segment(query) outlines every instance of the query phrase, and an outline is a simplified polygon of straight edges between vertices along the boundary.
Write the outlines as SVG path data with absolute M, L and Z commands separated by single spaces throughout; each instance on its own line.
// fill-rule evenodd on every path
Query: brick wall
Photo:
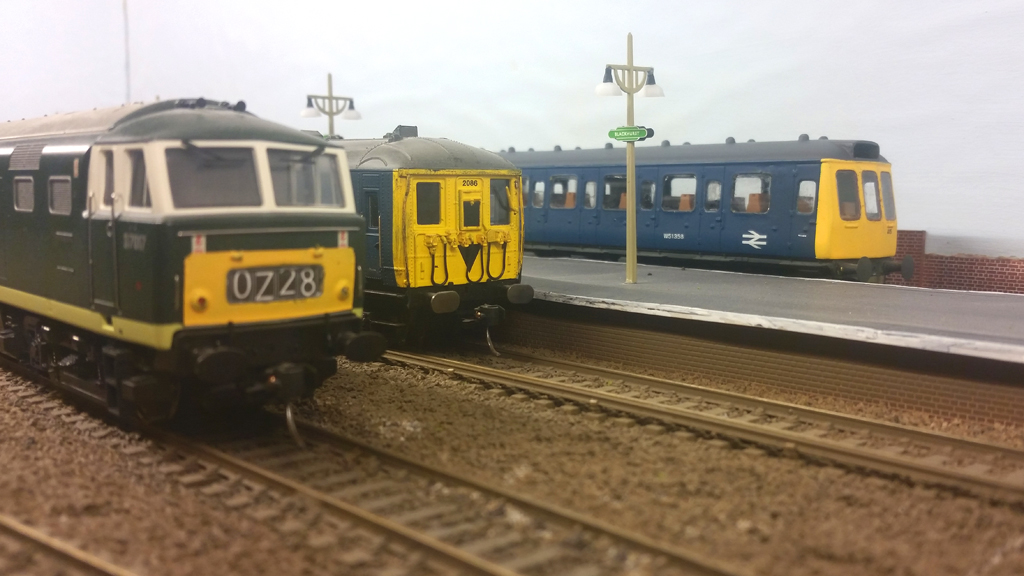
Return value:
M 886 276 L 885 283 L 890 284 L 957 290 L 972 290 L 1024 294 L 1024 259 L 1010 258 L 997 258 L 975 255 L 956 255 L 950 256 L 925 253 L 926 231 L 899 230 L 897 241 L 897 258 L 902 258 L 905 254 L 913 256 L 916 267 L 914 277 L 911 281 L 907 282 L 897 273 Z

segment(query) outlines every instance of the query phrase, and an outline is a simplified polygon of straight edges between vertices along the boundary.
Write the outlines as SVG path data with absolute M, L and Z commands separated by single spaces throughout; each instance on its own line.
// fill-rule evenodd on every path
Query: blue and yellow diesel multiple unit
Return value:
M 367 250 L 365 267 L 367 320 L 374 329 L 395 334 L 400 339 L 422 334 L 426 325 L 454 326 L 468 321 L 488 326 L 500 321 L 504 313 L 502 305 L 528 303 L 533 297 L 532 287 L 520 283 L 522 268 L 522 202 L 520 170 L 496 154 L 445 139 L 418 137 L 416 127 L 401 126 L 383 139 L 331 141 L 347 150 L 357 205 L 367 222 Z
M 874 142 L 815 140 L 802 136 L 797 141 L 708 145 L 638 146 L 636 152 L 638 254 L 642 256 L 744 261 L 826 268 L 838 276 L 851 276 L 864 281 L 897 270 L 909 277 L 913 271 L 913 260 L 895 261 L 897 220 L 891 168 Z M 526 248 L 543 252 L 573 252 L 585 254 L 618 255 L 625 252 L 626 179 L 625 150 L 608 147 L 604 149 L 502 153 L 504 157 L 523 170 L 526 193 Z
M 196 99 L 133 105 L 0 124 L 0 352 L 50 376 L 53 382 L 102 404 L 121 417 L 154 421 L 171 417 L 184 387 L 205 399 L 261 401 L 307 394 L 336 371 L 336 353 L 368 361 L 383 353 L 383 338 L 361 331 L 362 296 L 358 269 L 364 257 L 364 228 L 354 204 L 345 153 L 299 131 L 262 120 L 236 106 Z

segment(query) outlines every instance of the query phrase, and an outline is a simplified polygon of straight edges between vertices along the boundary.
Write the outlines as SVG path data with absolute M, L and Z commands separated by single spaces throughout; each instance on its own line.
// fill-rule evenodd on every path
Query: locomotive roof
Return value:
M 406 137 L 398 140 L 376 139 L 331 141 L 332 145 L 345 148 L 351 169 L 418 169 L 441 170 L 466 169 L 485 170 L 515 170 L 517 166 L 495 153 L 447 139 L 437 138 Z
M 879 153 L 879 147 L 875 142 L 852 140 L 800 140 L 796 141 L 729 143 L 723 144 L 640 146 L 635 147 L 637 165 L 776 162 L 791 161 L 811 161 L 818 162 L 824 159 L 887 161 Z M 554 151 L 501 152 L 501 156 L 521 168 L 546 167 L 623 165 L 626 161 L 625 147 L 612 148 Z
M 266 140 L 316 146 L 324 145 L 323 140 L 289 127 L 261 119 L 244 111 L 244 103 L 235 108 L 225 103 L 198 99 L 183 99 L 144 104 L 132 104 L 118 107 L 54 115 L 25 120 L 0 123 L 0 142 L 16 140 L 47 140 L 74 141 L 81 144 L 138 142 L 162 139 L 183 140 Z

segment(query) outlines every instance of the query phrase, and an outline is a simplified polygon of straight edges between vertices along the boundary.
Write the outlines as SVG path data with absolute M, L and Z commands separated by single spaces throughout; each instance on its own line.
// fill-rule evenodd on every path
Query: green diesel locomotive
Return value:
M 95 400 L 122 418 L 153 422 L 171 417 L 185 389 L 205 401 L 263 401 L 307 395 L 335 371 L 337 353 L 356 360 L 374 360 L 384 351 L 383 337 L 360 330 L 362 309 L 361 265 L 365 254 L 363 220 L 356 212 L 345 152 L 300 131 L 257 118 L 240 103 L 233 105 L 197 99 L 144 103 L 0 124 L 0 353 L 47 374 L 55 384 Z

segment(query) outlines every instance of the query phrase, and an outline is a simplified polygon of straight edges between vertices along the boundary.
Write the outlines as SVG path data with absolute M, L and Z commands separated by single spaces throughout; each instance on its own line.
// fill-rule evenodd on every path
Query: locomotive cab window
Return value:
M 766 174 L 752 174 L 750 175 L 736 175 L 734 182 L 733 197 L 731 203 L 731 210 L 736 213 L 765 213 L 769 210 L 770 198 L 770 188 L 771 176 Z
M 889 172 L 882 172 L 881 177 L 882 193 L 885 217 L 887 221 L 891 221 L 896 220 L 896 209 L 895 205 L 893 187 L 891 175 Z
M 592 209 L 596 207 L 597 186 L 597 182 L 593 181 L 588 181 L 585 185 L 585 192 L 583 208 L 588 209 Z
M 626 179 L 625 175 L 610 175 L 605 177 L 604 182 L 604 195 L 602 203 L 604 209 L 626 209 Z
M 662 211 L 670 211 L 691 212 L 695 209 L 696 188 L 697 184 L 695 175 L 671 175 L 665 177 L 664 182 L 662 201 Z
M 541 181 L 534 182 L 532 205 L 536 208 L 542 208 L 544 204 L 545 182 Z
M 654 181 L 642 181 L 640 188 L 640 208 L 643 210 L 649 210 L 654 209 L 656 188 Z
M 417 224 L 424 225 L 433 225 L 440 224 L 441 220 L 441 191 L 439 182 L 419 182 L 416 186 Z
M 146 208 L 150 208 L 152 204 L 146 171 L 144 155 L 142 150 L 130 150 L 129 155 L 131 162 L 131 187 L 129 199 L 129 205 L 133 207 Z
M 881 210 L 878 185 L 878 178 L 876 173 L 872 171 L 863 171 L 862 176 L 864 203 L 865 215 L 868 220 L 873 221 L 877 221 L 881 219 Z
M 193 145 L 185 148 L 170 148 L 166 150 L 166 157 L 173 203 L 176 208 L 198 208 L 259 206 L 263 203 L 260 195 L 252 148 L 200 148 Z
M 856 172 L 851 170 L 838 170 L 836 174 L 837 192 L 839 204 L 840 219 L 848 221 L 856 221 L 860 219 L 860 203 L 857 178 Z
M 268 150 L 268 156 L 276 205 L 282 206 L 344 207 L 344 201 L 339 174 L 337 159 L 333 154 L 324 154 L 322 148 L 312 151 Z
M 114 162 L 113 153 L 110 151 L 104 151 L 102 154 L 104 165 L 104 184 L 103 203 L 106 207 L 111 205 L 114 191 Z
M 72 210 L 72 195 L 71 178 L 66 176 L 56 176 L 50 178 L 48 183 L 49 209 L 50 213 L 56 215 L 70 215 Z
M 32 177 L 25 177 L 21 176 L 14 179 L 14 207 L 16 211 L 23 212 L 32 212 L 34 209 L 34 182 Z
M 490 221 L 491 225 L 508 225 L 511 221 L 511 210 L 509 193 L 510 191 L 510 179 L 490 179 Z
M 797 201 L 797 212 L 801 214 L 810 214 L 814 212 L 816 199 L 817 186 L 817 182 L 810 180 L 803 180 L 799 182 Z
M 716 180 L 707 181 L 706 188 L 704 208 L 705 212 L 715 212 L 719 211 L 721 202 L 721 191 L 722 187 L 720 182 Z
M 555 176 L 551 178 L 552 188 L 552 192 L 549 205 L 551 208 L 568 209 L 576 208 L 577 178 L 574 176 Z

